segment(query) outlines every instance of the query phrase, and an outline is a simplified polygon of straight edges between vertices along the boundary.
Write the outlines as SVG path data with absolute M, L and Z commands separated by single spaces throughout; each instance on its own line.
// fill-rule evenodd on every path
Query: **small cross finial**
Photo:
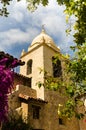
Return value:
M 42 27 L 43 30 L 46 30 L 44 28 L 45 24 L 43 24 Z
M 42 32 L 45 33 L 45 27 L 44 29 L 45 24 L 43 24 L 42 27 Z

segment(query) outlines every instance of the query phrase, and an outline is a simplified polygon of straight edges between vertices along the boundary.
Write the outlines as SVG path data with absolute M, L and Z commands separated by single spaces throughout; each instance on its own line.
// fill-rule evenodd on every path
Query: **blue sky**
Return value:
M 70 49 L 70 45 L 73 45 L 73 40 L 72 36 L 66 36 L 65 29 L 66 31 L 67 27 L 65 20 L 65 16 L 63 12 L 65 8 L 63 7 L 58 6 L 58 4 L 54 1 L 56 0 L 50 0 L 50 2 L 48 6 L 47 7 L 39 6 L 37 10 L 35 12 L 31 13 L 31 12 L 27 10 L 27 8 L 25 0 L 21 0 L 20 2 L 16 2 L 15 0 L 12 3 L 11 1 L 11 6 L 8 8 L 10 12 L 9 16 L 7 17 L 1 17 L 0 15 L 0 51 L 4 51 L 14 56 L 15 57 L 19 58 L 22 50 L 23 49 L 27 50 L 31 43 L 34 38 L 41 32 L 42 26 L 44 23 L 45 25 L 45 29 L 48 35 L 49 35 L 53 38 L 54 42 L 60 47 L 62 53 L 68 53 L 72 55 L 72 51 Z

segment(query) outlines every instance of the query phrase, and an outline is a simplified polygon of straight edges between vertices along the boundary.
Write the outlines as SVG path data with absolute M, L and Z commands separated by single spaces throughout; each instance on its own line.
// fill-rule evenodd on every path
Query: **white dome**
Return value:
M 30 51 L 37 47 L 38 46 L 44 44 L 48 45 L 50 47 L 56 51 L 60 51 L 60 48 L 57 47 L 52 38 L 48 35 L 46 33 L 44 29 L 42 29 L 42 31 L 38 36 L 34 38 L 32 42 L 30 47 L 28 47 L 28 51 Z
M 45 30 L 41 30 L 43 31 L 33 40 L 31 45 L 43 43 L 56 46 L 52 38 L 45 33 Z

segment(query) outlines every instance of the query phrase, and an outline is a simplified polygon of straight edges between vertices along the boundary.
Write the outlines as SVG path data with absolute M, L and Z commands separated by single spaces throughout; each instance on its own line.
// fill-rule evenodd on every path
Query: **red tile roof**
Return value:
M 28 101 L 37 101 L 42 103 L 46 103 L 48 102 L 39 98 L 36 98 L 23 94 L 20 93 L 19 96 L 19 98 L 24 99 Z

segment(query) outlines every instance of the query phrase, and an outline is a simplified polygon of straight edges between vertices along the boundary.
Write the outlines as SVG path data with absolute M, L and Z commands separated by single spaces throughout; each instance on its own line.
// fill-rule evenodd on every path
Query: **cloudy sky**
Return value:
M 10 15 L 7 17 L 1 17 L 0 15 L 0 51 L 4 51 L 8 53 L 9 53 L 15 57 L 19 58 L 21 53 L 22 49 L 25 49 L 27 52 L 28 45 L 29 47 L 31 43 L 34 38 L 41 32 L 42 26 L 43 25 L 45 24 L 45 29 L 48 35 L 50 35 L 53 39 L 54 41 L 60 48 L 63 53 L 68 53 L 72 55 L 72 51 L 70 49 L 70 45 L 74 44 L 73 43 L 73 39 L 72 36 L 66 36 L 65 30 L 67 29 L 67 26 L 65 22 L 65 16 L 63 12 L 65 8 L 63 7 L 58 6 L 56 2 L 52 2 L 56 0 L 50 0 L 49 6 L 45 7 L 40 6 L 35 12 L 31 13 L 31 12 L 27 10 L 27 8 L 25 0 L 20 1 L 22 2 L 17 2 L 14 0 L 15 1 L 11 2 L 11 6 L 9 7 Z

